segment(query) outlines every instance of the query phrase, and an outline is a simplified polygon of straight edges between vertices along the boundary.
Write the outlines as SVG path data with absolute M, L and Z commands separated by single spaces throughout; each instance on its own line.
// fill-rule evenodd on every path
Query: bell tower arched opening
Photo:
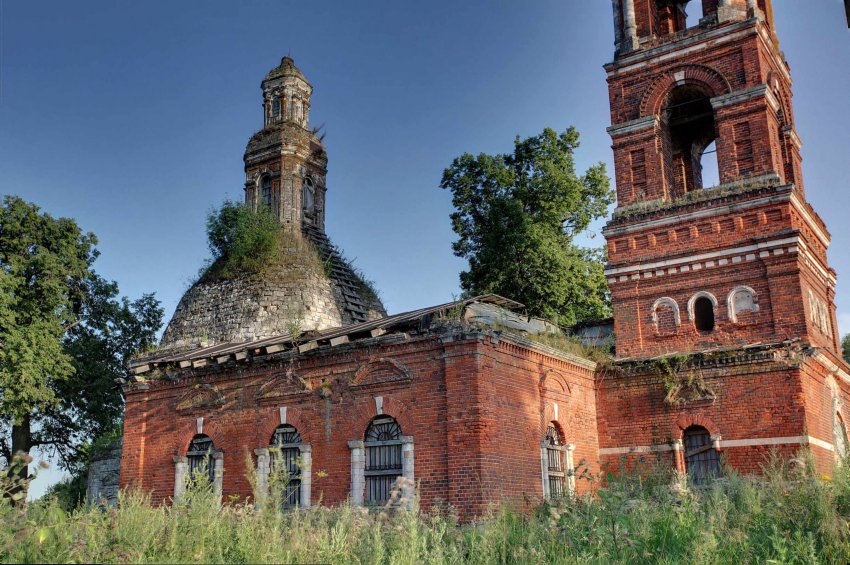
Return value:
M 703 159 L 717 137 L 714 111 L 711 102 L 711 94 L 702 86 L 694 84 L 685 84 L 674 88 L 667 96 L 663 104 L 662 116 L 665 126 L 664 132 L 665 160 L 671 185 L 670 194 L 674 198 L 704 187 Z M 716 161 L 716 153 L 708 153 L 713 156 L 708 162 Z

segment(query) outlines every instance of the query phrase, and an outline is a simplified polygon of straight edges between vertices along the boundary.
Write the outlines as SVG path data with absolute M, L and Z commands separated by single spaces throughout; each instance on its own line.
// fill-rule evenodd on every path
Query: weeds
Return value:
M 188 487 L 191 495 L 176 505 L 154 505 L 147 494 L 131 490 L 121 493 L 119 509 L 82 508 L 64 513 L 53 500 L 45 500 L 20 508 L 7 503 L 0 506 L 0 562 L 84 562 L 363 563 L 701 563 L 844 563 L 850 561 L 850 473 L 845 465 L 829 477 L 814 477 L 810 461 L 788 463 L 775 457 L 766 465 L 762 476 L 742 476 L 728 471 L 725 477 L 699 489 L 685 489 L 671 471 L 645 465 L 623 474 L 581 475 L 579 480 L 592 480 L 596 493 L 540 506 L 529 516 L 505 506 L 495 508 L 476 523 L 460 525 L 452 510 L 439 505 L 424 513 L 414 500 L 409 509 L 402 505 L 373 510 L 348 506 L 282 510 L 278 493 L 285 490 L 277 483 L 266 498 L 222 504 L 202 478 Z

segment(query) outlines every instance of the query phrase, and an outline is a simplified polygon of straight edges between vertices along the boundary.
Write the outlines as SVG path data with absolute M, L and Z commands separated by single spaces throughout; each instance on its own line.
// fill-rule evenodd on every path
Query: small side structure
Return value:
M 96 452 L 90 459 L 86 491 L 86 501 L 89 506 L 98 505 L 117 506 L 120 477 L 122 450 L 122 440 L 119 439 L 107 449 Z

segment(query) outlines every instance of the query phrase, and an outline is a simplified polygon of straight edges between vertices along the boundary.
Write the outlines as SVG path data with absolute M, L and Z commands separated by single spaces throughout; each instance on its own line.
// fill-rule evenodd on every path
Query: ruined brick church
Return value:
M 523 315 L 522 305 L 493 294 L 388 316 L 377 298 L 337 253 L 324 232 L 327 153 L 309 122 L 311 85 L 288 56 L 262 80 L 264 127 L 250 139 L 245 155 L 245 204 L 271 207 L 293 241 L 293 254 L 313 251 L 328 268 L 318 271 L 294 259 L 259 280 L 200 281 L 184 295 L 155 355 L 133 361 L 128 384 L 120 484 L 150 490 L 156 503 L 180 498 L 188 474 L 201 469 L 224 498 L 253 496 L 249 476 L 255 470 L 263 490 L 272 468 L 292 474 L 283 499 L 290 505 L 337 504 L 382 505 L 397 487 L 408 499 L 415 490 L 424 508 L 440 503 L 452 505 L 464 520 L 481 514 L 491 502 L 525 503 L 587 490 L 574 469 L 626 465 L 650 457 L 699 481 L 719 472 L 722 461 L 744 472 L 757 471 L 772 450 L 788 458 L 808 447 L 823 474 L 846 454 L 850 370 L 840 354 L 834 299 L 836 276 L 826 261 L 830 232 L 806 200 L 792 102 L 790 69 L 778 47 L 770 0 L 702 0 L 703 19 L 688 28 L 685 10 L 700 0 L 613 0 L 615 59 L 607 65 L 618 205 L 604 231 L 609 248 L 608 279 L 613 303 L 614 358 L 603 365 L 546 344 L 537 336 L 553 326 Z M 715 154 L 720 179 L 714 187 L 703 181 L 703 166 Z M 286 325 L 296 311 L 303 321 L 299 333 Z M 590 326 L 578 334 L 605 333 L 604 326 Z

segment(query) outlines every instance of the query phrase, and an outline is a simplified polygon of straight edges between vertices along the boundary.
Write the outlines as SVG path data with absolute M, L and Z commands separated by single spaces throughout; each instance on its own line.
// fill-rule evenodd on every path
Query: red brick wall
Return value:
M 361 440 L 370 421 L 376 414 L 375 396 L 383 396 L 383 413 L 397 418 L 404 434 L 414 437 L 415 476 L 424 508 L 443 501 L 455 506 L 464 519 L 483 513 L 489 503 L 509 499 L 521 505 L 525 500 L 539 501 L 542 494 L 540 447 L 548 421 L 553 420 L 552 402 L 559 403 L 559 421 L 569 440 L 577 445 L 576 457 L 597 461 L 592 370 L 582 363 L 575 364 L 504 340 L 489 341 L 481 333 L 447 339 L 424 337 L 398 343 L 387 340 L 308 353 L 291 363 L 285 359 L 197 371 L 173 381 L 152 381 L 149 389 L 129 391 L 126 396 L 125 446 L 122 464 L 122 487 L 135 484 L 153 492 L 154 502 L 165 502 L 173 495 L 174 475 L 173 455 L 183 455 L 196 431 L 197 418 L 204 417 L 203 430 L 224 453 L 223 496 L 251 496 L 246 457 L 256 466 L 253 449 L 267 447 L 279 420 L 279 406 L 287 406 L 287 422 L 300 430 L 302 442 L 312 445 L 313 503 L 338 504 L 350 495 L 350 440 Z M 179 410 L 178 404 L 212 386 L 224 403 Z
M 754 359 L 742 360 L 715 367 L 697 369 L 716 397 L 676 405 L 666 401 L 665 376 L 657 371 L 639 372 L 632 374 L 610 374 L 598 382 L 597 403 L 599 410 L 599 446 L 603 453 L 600 460 L 616 468 L 624 461 L 633 462 L 639 458 L 657 458 L 675 466 L 674 452 L 670 450 L 632 455 L 607 453 L 603 450 L 641 446 L 668 446 L 675 440 L 681 440 L 685 429 L 693 425 L 703 426 L 714 436 L 721 435 L 722 441 L 803 436 L 806 424 L 806 416 L 799 371 L 792 366 Z M 720 448 L 725 461 L 741 472 L 759 472 L 772 448 L 787 456 L 793 456 L 800 448 L 800 444 L 769 446 L 751 446 Z

